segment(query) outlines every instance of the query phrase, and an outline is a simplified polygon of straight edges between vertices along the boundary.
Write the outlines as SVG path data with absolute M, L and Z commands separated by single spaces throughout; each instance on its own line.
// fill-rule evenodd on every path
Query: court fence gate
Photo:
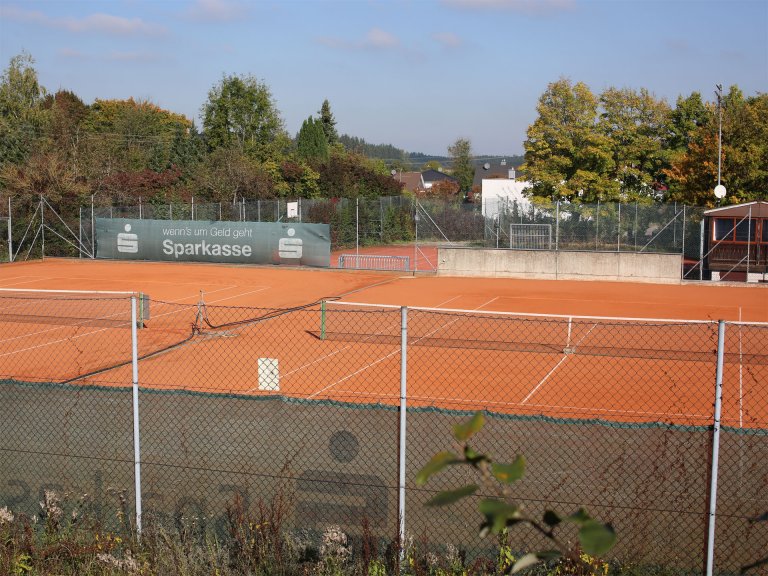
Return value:
M 480 409 L 488 421 L 475 446 L 502 462 L 524 453 L 529 464 L 524 478 L 515 486 L 514 497 L 535 516 L 550 508 L 568 514 L 583 505 L 597 519 L 615 526 L 619 540 L 608 559 L 622 565 L 688 572 L 731 573 L 761 557 L 768 546 L 768 525 L 758 521 L 767 509 L 768 371 L 768 325 L 754 323 L 602 318 L 376 306 L 328 301 L 285 310 L 218 306 L 212 301 L 183 304 L 123 296 L 63 294 L 56 298 L 0 292 L 2 339 L 0 345 L 0 506 L 34 515 L 45 491 L 88 496 L 93 512 L 107 520 L 121 497 L 130 503 L 136 531 L 155 523 L 193 530 L 226 530 L 226 507 L 236 497 L 250 507 L 279 493 L 288 494 L 293 527 L 319 531 L 332 524 L 359 536 L 362 518 L 382 541 L 420 542 L 439 555 L 453 546 L 465 550 L 468 560 L 489 555 L 496 544 L 477 535 L 481 517 L 473 501 L 436 509 L 423 506 L 437 492 L 470 482 L 465 470 L 452 469 L 417 487 L 415 474 L 435 454 L 450 447 L 450 428 Z M 515 551 L 540 549 L 543 541 L 535 534 L 513 529 L 510 535 Z

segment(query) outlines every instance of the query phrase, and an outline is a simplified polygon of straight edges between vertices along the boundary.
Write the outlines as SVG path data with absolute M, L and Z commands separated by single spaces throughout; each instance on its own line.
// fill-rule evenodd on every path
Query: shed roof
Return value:
M 764 201 L 756 201 L 746 203 L 718 208 L 705 211 L 706 216 L 738 217 L 740 218 L 746 216 L 751 212 L 752 218 L 768 218 L 768 202 Z

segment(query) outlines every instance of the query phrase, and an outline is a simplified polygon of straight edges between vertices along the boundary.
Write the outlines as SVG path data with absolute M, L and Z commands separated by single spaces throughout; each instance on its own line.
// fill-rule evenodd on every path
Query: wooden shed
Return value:
M 768 273 L 768 202 L 757 201 L 748 203 L 713 209 L 705 212 L 705 235 L 707 243 L 706 251 L 707 268 L 711 271 L 717 271 L 727 275 L 731 279 L 746 279 L 746 273 Z

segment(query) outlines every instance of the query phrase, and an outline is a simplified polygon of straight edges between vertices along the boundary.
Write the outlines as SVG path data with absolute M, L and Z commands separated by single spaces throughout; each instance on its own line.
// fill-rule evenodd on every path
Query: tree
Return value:
M 311 115 L 303 124 L 297 136 L 297 150 L 299 157 L 309 162 L 323 162 L 327 161 L 329 154 L 328 144 L 322 122 L 316 121 Z
M 565 78 L 551 84 L 540 98 L 537 107 L 538 117 L 528 129 L 525 144 L 525 161 L 521 168 L 531 181 L 534 196 L 590 202 L 613 196 L 617 193 L 616 182 L 609 176 L 614 163 L 609 139 L 596 129 L 598 100 L 584 83 L 573 84 Z
M 375 161 L 358 154 L 351 154 L 333 149 L 328 162 L 317 167 L 320 177 L 318 184 L 321 196 L 330 198 L 339 197 L 353 198 L 360 196 L 395 196 L 401 193 L 401 185 L 397 180 L 392 178 L 384 163 Z
M 766 198 L 768 185 L 768 94 L 762 94 L 746 99 L 736 85 L 722 99 L 722 140 L 721 181 L 729 191 L 725 203 L 735 203 Z M 717 183 L 719 120 L 716 104 L 710 102 L 707 106 L 708 113 L 702 123 L 689 131 L 687 148 L 677 151 L 665 173 L 670 183 L 669 199 L 705 206 L 714 206 L 713 189 Z
M 9 65 L 0 78 L 0 165 L 9 162 L 17 163 L 23 161 L 29 153 L 35 140 L 39 138 L 47 116 L 40 106 L 47 92 L 39 85 L 36 71 L 33 66 L 35 61 L 28 53 L 23 52 L 11 59 Z
M 318 112 L 320 116 L 320 121 L 327 143 L 332 146 L 340 140 L 336 128 L 336 121 L 330 107 L 329 101 L 326 99 L 322 102 L 321 110 Z
M 613 163 L 608 175 L 616 185 L 612 191 L 611 196 L 622 201 L 635 201 L 639 199 L 652 197 L 655 193 L 653 186 L 659 179 L 664 168 L 668 167 L 669 155 L 665 145 L 668 132 L 669 115 L 670 111 L 668 106 L 663 100 L 657 100 L 645 89 L 639 90 L 607 88 L 599 97 L 602 110 L 597 127 L 600 133 L 610 141 Z
M 697 131 L 711 121 L 712 109 L 707 107 L 702 100 L 700 93 L 694 92 L 686 98 L 679 96 L 674 109 L 670 111 L 669 132 L 665 146 L 672 152 L 684 152 L 687 148 Z
M 452 159 L 453 165 L 453 176 L 458 180 L 461 192 L 465 194 L 470 191 L 474 177 L 474 165 L 472 159 L 472 153 L 471 144 L 468 139 L 459 138 L 453 144 L 448 147 L 448 152 Z
M 220 82 L 209 91 L 207 100 L 202 109 L 204 135 L 211 151 L 222 147 L 234 147 L 255 159 L 262 161 L 276 156 L 287 148 L 289 140 L 285 132 L 283 122 L 268 86 L 250 75 L 243 76 L 225 75 Z
M 99 189 L 104 181 L 122 172 L 140 172 L 150 170 L 160 173 L 170 169 L 182 150 L 181 140 L 192 138 L 192 122 L 182 115 L 167 111 L 150 102 L 130 99 L 124 100 L 96 100 L 89 108 L 88 113 L 80 124 L 83 133 L 79 152 L 84 173 L 89 178 L 94 189 Z
M 271 198 L 276 195 L 276 182 L 277 178 L 268 168 L 249 157 L 234 147 L 221 147 L 212 151 L 207 155 L 202 163 L 197 166 L 194 182 L 196 187 L 201 190 L 205 199 L 212 202 L 235 202 L 242 198 L 252 199 Z

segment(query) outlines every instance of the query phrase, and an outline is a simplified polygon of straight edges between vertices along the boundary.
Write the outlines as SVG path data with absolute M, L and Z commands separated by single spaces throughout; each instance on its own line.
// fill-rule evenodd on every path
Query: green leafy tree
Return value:
M 46 94 L 45 89 L 39 84 L 33 58 L 25 51 L 14 56 L 0 78 L 0 165 L 8 162 L 15 163 L 22 162 L 30 152 L 36 140 L 40 138 L 46 122 L 46 115 L 41 106 Z
M 309 162 L 324 162 L 328 160 L 329 154 L 328 142 L 321 121 L 317 121 L 311 116 L 304 121 L 296 139 L 297 151 L 299 157 Z
M 510 463 L 497 462 L 487 455 L 475 450 L 469 443 L 470 439 L 483 428 L 485 420 L 482 412 L 477 412 L 470 420 L 454 427 L 454 438 L 459 448 L 458 452 L 445 451 L 437 454 L 417 473 L 416 484 L 423 485 L 433 476 L 449 466 L 467 466 L 475 470 L 481 484 L 471 484 L 437 494 L 427 502 L 427 506 L 446 506 L 475 495 L 481 496 L 477 506 L 484 520 L 480 524 L 480 536 L 499 535 L 516 526 L 528 526 L 546 539 L 553 548 L 526 554 L 513 563 L 505 563 L 504 572 L 517 572 L 543 561 L 559 561 L 570 568 L 570 574 L 591 573 L 595 557 L 606 553 L 615 545 L 616 535 L 610 524 L 603 524 L 592 518 L 583 508 L 565 516 L 551 510 L 546 510 L 540 520 L 532 517 L 522 505 L 514 502 L 511 486 L 525 475 L 526 459 L 520 454 Z M 557 532 L 558 528 L 566 524 L 574 525 L 578 530 L 579 546 L 574 546 L 560 537 Z M 586 559 L 581 555 L 582 551 L 588 555 Z
M 201 191 L 203 198 L 211 202 L 235 202 L 242 198 L 251 199 L 274 198 L 277 193 L 277 184 L 280 178 L 276 171 L 270 171 L 267 163 L 261 164 L 234 147 L 221 147 L 210 152 L 196 168 L 193 182 L 195 187 Z
M 211 150 L 223 147 L 233 147 L 258 160 L 262 161 L 279 156 L 287 149 L 289 139 L 285 131 L 283 122 L 268 86 L 250 75 L 241 76 L 225 75 L 220 82 L 209 91 L 207 101 L 202 107 L 203 127 L 204 136 Z
M 722 148 L 721 181 L 729 192 L 724 202 L 730 204 L 766 198 L 768 185 L 768 93 L 746 98 L 738 87 L 732 86 L 722 101 Z M 707 107 L 709 112 L 704 122 L 689 131 L 688 146 L 674 155 L 670 167 L 664 171 L 670 183 L 670 199 L 703 206 L 713 206 L 716 200 L 712 192 L 717 183 L 719 118 L 716 103 L 709 103 Z
M 453 176 L 458 180 L 461 192 L 465 194 L 471 189 L 474 176 L 474 164 L 472 158 L 472 153 L 471 142 L 467 139 L 459 138 L 453 144 L 448 147 L 448 152 L 452 160 L 452 164 Z
M 359 154 L 348 153 L 334 149 L 331 153 L 328 162 L 316 167 L 320 177 L 318 183 L 321 196 L 331 198 L 341 197 L 352 198 L 360 196 L 372 197 L 377 196 L 396 196 L 400 194 L 401 184 L 393 178 L 383 162 L 369 159 Z
M 668 129 L 670 108 L 664 101 L 655 99 L 646 89 L 639 90 L 607 88 L 599 97 L 602 110 L 598 124 L 598 131 L 609 140 L 612 151 L 612 168 L 609 174 L 615 184 L 611 189 L 610 199 L 633 201 L 651 197 L 654 193 L 653 184 L 658 181 L 664 169 L 668 166 L 669 154 L 665 146 Z
M 712 121 L 712 108 L 705 105 L 699 92 L 694 92 L 685 98 L 678 96 L 675 108 L 670 111 L 669 131 L 665 147 L 673 153 L 685 152 L 698 130 Z
M 614 196 L 617 191 L 615 180 L 610 177 L 614 164 L 610 139 L 597 129 L 598 100 L 584 83 L 571 84 L 566 78 L 550 84 L 540 98 L 537 107 L 538 117 L 528 129 L 525 144 L 525 161 L 521 169 L 532 183 L 532 195 L 574 201 L 592 202 Z
M 335 145 L 339 140 L 339 136 L 336 127 L 336 120 L 331 110 L 329 101 L 325 99 L 322 104 L 321 109 L 318 113 L 320 118 L 320 121 L 327 143 L 331 146 Z

